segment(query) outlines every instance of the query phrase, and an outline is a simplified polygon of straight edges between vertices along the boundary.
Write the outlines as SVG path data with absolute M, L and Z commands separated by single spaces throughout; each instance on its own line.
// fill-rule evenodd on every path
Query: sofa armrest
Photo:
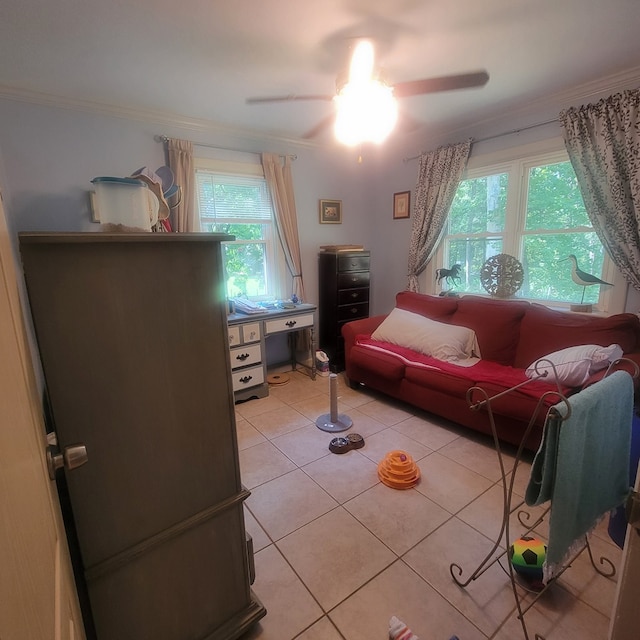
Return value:
M 364 335 L 371 335 L 387 316 L 386 314 L 351 321 L 343 325 L 341 332 L 344 339 L 345 360 L 348 359 L 350 350 L 355 343 L 356 336 L 364 334 Z
M 627 371 L 632 377 L 636 372 L 634 365 L 634 363 L 640 372 L 640 352 L 632 352 L 628 353 L 624 353 L 622 357 L 623 361 L 615 368 Z M 589 377 L 582 387 L 582 389 L 586 388 L 602 379 L 606 373 L 607 369 L 603 369 L 596 372 Z M 633 382 L 636 396 L 640 393 L 640 375 L 638 378 L 634 378 Z

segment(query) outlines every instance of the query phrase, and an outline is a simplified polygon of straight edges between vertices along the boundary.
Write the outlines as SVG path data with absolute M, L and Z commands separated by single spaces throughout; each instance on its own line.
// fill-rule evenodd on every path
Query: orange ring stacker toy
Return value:
M 410 455 L 404 451 L 398 450 L 393 450 L 386 454 L 382 461 L 378 464 L 378 476 L 381 481 L 388 486 L 395 489 L 406 489 L 411 488 L 419 482 L 420 476 L 420 470 Z

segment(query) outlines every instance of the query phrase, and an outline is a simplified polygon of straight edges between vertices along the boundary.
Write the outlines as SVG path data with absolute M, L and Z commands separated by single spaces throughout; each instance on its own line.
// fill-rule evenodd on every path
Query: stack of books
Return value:
M 320 251 L 331 252 L 357 251 L 364 251 L 364 245 L 354 244 L 344 244 L 342 245 L 324 245 L 320 246 Z

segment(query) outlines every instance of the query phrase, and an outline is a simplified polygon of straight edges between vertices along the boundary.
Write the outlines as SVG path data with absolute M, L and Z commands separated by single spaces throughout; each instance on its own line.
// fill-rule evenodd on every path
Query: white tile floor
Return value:
M 503 491 L 497 457 L 489 439 L 373 392 L 350 390 L 338 376 L 338 411 L 353 419 L 351 431 L 365 436 L 365 447 L 338 456 L 327 449 L 333 435 L 315 427 L 316 417 L 330 412 L 329 378 L 318 377 L 314 382 L 301 372 L 291 372 L 289 384 L 271 388 L 269 397 L 236 405 L 242 481 L 252 493 L 245 504 L 247 530 L 252 534 L 255 552 L 256 580 L 252 588 L 269 612 L 242 640 L 386 640 L 389 617 L 394 615 L 406 622 L 421 640 L 447 640 L 455 634 L 462 640 L 511 640 L 524 638 L 508 577 L 497 563 L 464 590 L 451 579 L 450 564 L 458 563 L 465 579 L 490 550 L 502 520 Z M 605 640 L 616 583 L 595 572 L 585 552 L 524 616 L 531 640 L 539 633 L 548 640 Z M 391 489 L 377 479 L 377 464 L 387 451 L 402 448 L 415 459 L 422 473 L 420 485 L 405 491 Z M 595 551 L 618 564 L 622 552 L 609 539 L 604 522 L 591 539 Z M 515 483 L 521 495 L 529 478 L 526 464 Z M 524 529 L 513 517 L 512 539 Z M 543 524 L 537 532 L 541 538 L 547 533 Z

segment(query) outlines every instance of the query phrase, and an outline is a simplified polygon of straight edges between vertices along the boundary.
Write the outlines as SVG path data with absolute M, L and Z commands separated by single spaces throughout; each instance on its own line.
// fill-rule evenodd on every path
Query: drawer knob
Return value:
M 357 276 L 353 276 L 352 278 L 352 282 L 356 282 L 358 281 L 358 277 Z
M 252 380 L 252 376 L 244 376 L 238 380 L 243 383 L 247 383 Z
M 354 307 L 352 308 L 351 309 L 352 314 L 357 314 L 359 310 L 357 309 L 359 308 Z
M 359 294 L 354 292 L 351 295 L 351 297 L 355 299 L 358 298 Z
M 286 325 L 287 326 L 291 328 L 297 324 L 297 321 L 293 320 L 290 320 L 285 323 Z
M 250 354 L 246 353 L 242 353 L 244 354 L 238 354 L 236 357 L 237 360 L 243 361 L 249 358 Z

